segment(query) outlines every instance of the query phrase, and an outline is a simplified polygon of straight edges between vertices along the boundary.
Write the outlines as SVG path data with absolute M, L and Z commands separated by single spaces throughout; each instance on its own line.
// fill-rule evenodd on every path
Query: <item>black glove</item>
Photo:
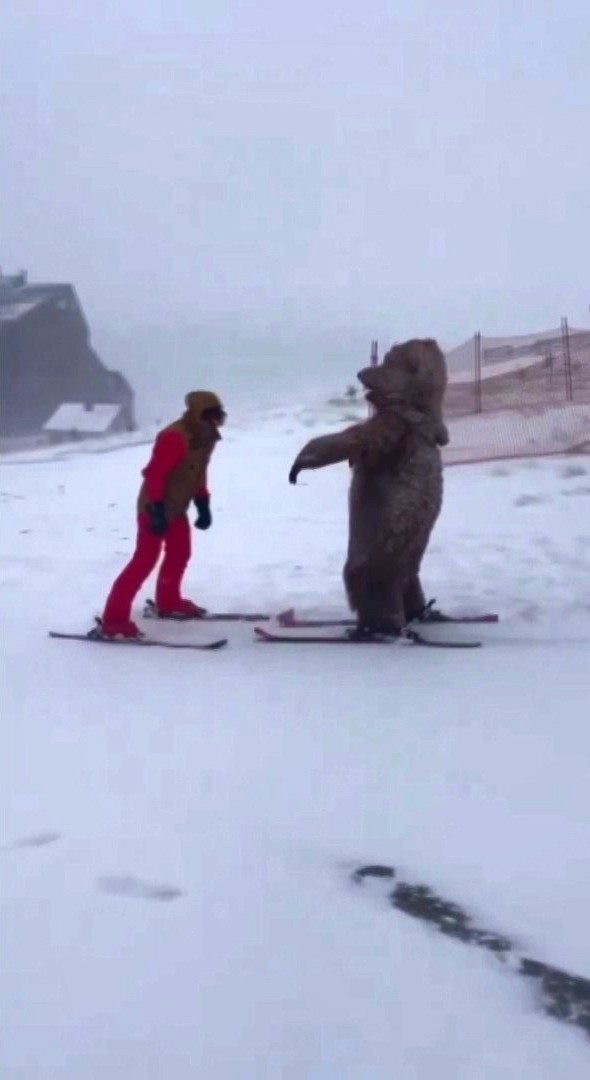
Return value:
M 295 485 L 297 482 L 297 478 L 300 470 L 296 463 L 294 464 L 291 469 L 289 473 L 289 483 Z
M 210 508 L 210 497 L 207 495 L 195 499 L 194 502 L 198 512 L 197 518 L 195 522 L 195 527 L 200 530 L 206 530 L 210 528 L 212 523 L 212 516 Z
M 150 517 L 150 531 L 157 536 L 162 536 L 167 532 L 169 524 L 164 502 L 156 502 L 148 504 L 147 511 Z

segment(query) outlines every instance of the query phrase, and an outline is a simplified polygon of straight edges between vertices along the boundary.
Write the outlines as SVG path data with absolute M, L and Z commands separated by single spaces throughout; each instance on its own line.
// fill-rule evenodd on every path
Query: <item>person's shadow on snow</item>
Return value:
M 183 896 L 182 890 L 173 886 L 149 882 L 130 876 L 103 876 L 98 881 L 98 887 L 101 892 L 109 895 L 140 899 L 147 899 L 161 902 L 174 900 Z

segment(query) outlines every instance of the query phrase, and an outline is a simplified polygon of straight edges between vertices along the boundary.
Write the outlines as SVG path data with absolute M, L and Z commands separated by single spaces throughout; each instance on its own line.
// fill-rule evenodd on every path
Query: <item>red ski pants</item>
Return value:
M 182 579 L 191 555 L 191 530 L 187 515 L 174 519 L 164 536 L 158 536 L 150 531 L 150 516 L 141 512 L 138 517 L 138 531 L 135 551 L 130 561 L 115 581 L 108 597 L 103 615 L 103 623 L 130 620 L 133 602 L 139 590 L 154 569 L 164 548 L 164 557 L 157 579 L 155 601 L 159 610 L 164 612 L 177 610 L 181 598 L 180 589 Z

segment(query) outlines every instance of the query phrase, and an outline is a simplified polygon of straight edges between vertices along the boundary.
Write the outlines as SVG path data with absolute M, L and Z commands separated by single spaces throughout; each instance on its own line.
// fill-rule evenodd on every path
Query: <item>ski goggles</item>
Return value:
M 222 406 L 214 406 L 203 411 L 202 415 L 204 419 L 220 424 L 226 421 L 227 415 Z

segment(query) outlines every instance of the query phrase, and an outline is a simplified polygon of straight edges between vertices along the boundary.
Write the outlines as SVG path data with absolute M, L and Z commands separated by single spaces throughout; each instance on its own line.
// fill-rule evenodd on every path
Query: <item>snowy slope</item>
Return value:
M 443 938 L 348 883 L 349 870 L 360 862 L 393 862 L 407 880 L 423 881 L 466 906 L 486 925 L 509 934 L 531 955 L 589 977 L 590 730 L 588 726 L 590 611 L 590 464 L 579 458 L 448 470 L 445 507 L 424 568 L 428 589 L 448 608 L 498 609 L 501 625 L 483 628 L 487 648 L 463 654 L 404 649 L 280 649 L 254 642 L 251 627 L 231 627 L 231 647 L 219 655 L 120 650 L 49 641 L 47 628 L 85 630 L 132 547 L 134 500 L 146 446 L 106 454 L 42 455 L 2 464 L 2 809 L 1 822 L 3 1075 L 20 1080 L 160 1080 L 276 1080 L 465 1080 L 586 1078 L 590 1045 L 583 1035 L 542 1015 L 532 987 L 500 966 L 492 956 Z M 215 527 L 199 537 L 185 591 L 209 606 L 343 612 L 340 572 L 345 546 L 347 470 L 336 468 L 286 484 L 287 467 L 309 430 L 278 420 L 247 429 L 229 430 L 212 468 Z M 205 627 L 165 626 L 182 640 L 210 633 Z

